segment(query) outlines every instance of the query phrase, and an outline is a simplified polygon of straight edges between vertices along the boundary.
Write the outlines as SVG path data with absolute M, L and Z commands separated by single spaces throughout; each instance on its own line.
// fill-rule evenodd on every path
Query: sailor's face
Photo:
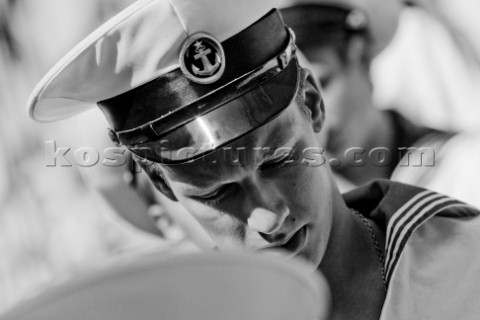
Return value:
M 326 127 L 322 134 L 322 138 L 326 139 L 326 148 L 330 155 L 338 159 L 343 159 L 345 152 L 352 147 L 363 147 L 367 145 L 368 134 L 371 130 L 369 124 L 371 121 L 371 114 L 365 109 L 369 106 L 365 103 L 371 96 L 370 84 L 368 74 L 365 67 L 357 60 L 346 62 L 341 60 L 337 52 L 331 48 L 318 47 L 303 51 L 307 58 L 322 87 L 322 95 L 325 101 L 326 111 L 327 116 Z
M 234 163 L 231 156 L 226 155 L 225 149 L 218 150 L 188 165 L 159 166 L 174 195 L 203 226 L 221 250 L 236 247 L 242 247 L 251 250 L 270 250 L 281 249 L 289 256 L 300 256 L 317 265 L 321 260 L 329 237 L 332 215 L 331 177 L 328 166 L 324 163 L 311 122 L 306 114 L 294 103 L 284 110 L 277 118 L 227 146 L 241 154 L 246 149 L 246 157 L 240 156 L 240 163 Z M 288 150 L 293 150 L 295 161 L 286 156 Z M 155 170 L 150 170 L 151 177 L 155 184 Z

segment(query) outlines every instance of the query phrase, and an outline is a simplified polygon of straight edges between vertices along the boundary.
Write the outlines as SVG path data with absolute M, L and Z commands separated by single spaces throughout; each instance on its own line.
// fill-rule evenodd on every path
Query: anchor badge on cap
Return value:
M 208 34 L 204 33 L 196 33 L 188 38 L 183 45 L 179 58 L 181 70 L 187 78 L 194 82 L 201 84 L 210 84 L 220 79 L 225 69 L 225 55 L 222 46 L 215 38 Z

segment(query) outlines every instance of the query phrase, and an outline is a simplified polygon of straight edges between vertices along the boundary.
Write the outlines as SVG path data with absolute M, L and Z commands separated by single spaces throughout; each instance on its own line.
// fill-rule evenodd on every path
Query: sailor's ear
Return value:
M 312 73 L 309 69 L 302 68 L 300 73 L 301 79 L 301 86 L 300 95 L 303 99 L 305 108 L 311 120 L 312 126 L 315 132 L 320 132 L 323 126 L 325 119 L 325 110 L 323 100 L 321 96 L 319 86 L 316 81 Z

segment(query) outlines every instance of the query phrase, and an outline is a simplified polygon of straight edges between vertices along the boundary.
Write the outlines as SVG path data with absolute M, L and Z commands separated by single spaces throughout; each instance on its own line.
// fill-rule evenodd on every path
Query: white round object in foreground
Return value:
M 328 314 L 330 305 L 330 294 L 326 281 L 319 273 L 297 261 L 281 261 L 269 256 L 233 253 L 196 253 L 179 255 L 157 255 L 145 256 L 141 260 L 101 271 L 56 287 L 27 302 L 22 303 L 0 318 L 2 320 L 175 320 L 311 320 L 325 319 Z

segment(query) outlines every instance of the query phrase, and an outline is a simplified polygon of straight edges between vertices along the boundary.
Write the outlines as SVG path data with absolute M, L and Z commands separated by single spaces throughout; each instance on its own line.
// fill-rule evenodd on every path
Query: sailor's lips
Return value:
M 305 245 L 307 239 L 308 233 L 306 224 L 290 237 L 286 239 L 280 243 L 273 243 L 258 250 L 264 252 L 279 252 L 283 256 L 291 257 L 296 255 L 302 250 Z

